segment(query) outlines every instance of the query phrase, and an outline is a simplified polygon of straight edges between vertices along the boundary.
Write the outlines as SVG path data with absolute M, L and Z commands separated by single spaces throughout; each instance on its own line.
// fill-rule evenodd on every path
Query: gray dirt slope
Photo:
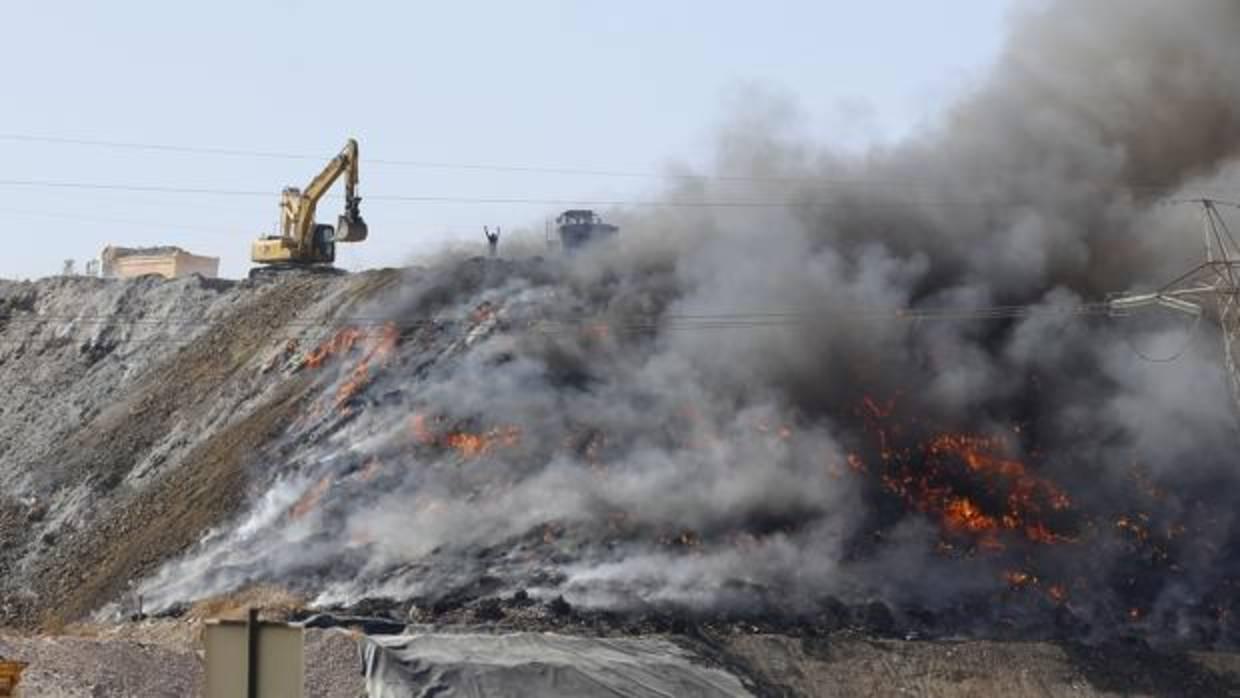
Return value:
M 265 283 L 146 279 L 123 281 L 67 277 L 20 283 L 0 282 L 0 514 L 0 628 L 0 655 L 32 661 L 27 696 L 194 696 L 201 680 L 200 661 L 194 646 L 142 641 L 142 637 L 69 637 L 57 631 L 124 595 L 130 585 L 234 515 L 244 503 L 256 472 L 293 421 L 304 415 L 322 387 L 314 370 L 288 370 L 291 362 L 387 297 L 405 290 L 412 273 L 388 270 L 338 277 L 295 276 Z M 663 635 L 695 661 L 733 675 L 750 694 L 762 696 L 1240 696 L 1240 658 L 1231 653 L 1155 653 L 1140 645 L 1100 648 L 1048 643 L 908 642 L 847 631 L 822 637 L 800 637 L 737 630 L 720 634 Z M 312 643 L 313 696 L 355 695 L 361 686 L 354 643 L 335 640 Z M 536 661 L 517 672 L 542 671 Z M 440 678 L 463 674 L 439 670 Z
M 117 596 L 131 581 L 199 539 L 204 531 L 238 509 L 246 493 L 247 469 L 295 414 L 312 387 L 312 374 L 270 370 L 293 352 L 286 340 L 298 339 L 298 351 L 316 345 L 363 302 L 400 281 L 397 272 L 379 271 L 342 277 L 294 276 L 271 283 L 232 282 L 197 278 L 117 280 L 66 277 L 30 282 L 0 282 L 0 446 L 0 568 L 0 623 L 22 627 L 55 626 L 80 617 Z

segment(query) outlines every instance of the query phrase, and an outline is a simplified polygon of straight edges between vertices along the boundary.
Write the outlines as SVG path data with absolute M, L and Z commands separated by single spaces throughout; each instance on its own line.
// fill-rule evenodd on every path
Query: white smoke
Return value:
M 933 516 L 912 510 L 899 515 L 842 466 L 868 439 L 853 410 L 864 395 L 892 398 L 919 427 L 1020 434 L 1010 448 L 1071 491 L 1078 510 L 1103 512 L 1079 526 L 1073 546 L 1017 548 L 1047 576 L 1096 579 L 1087 594 L 1114 605 L 1109 579 L 1123 564 L 1119 534 L 1096 524 L 1126 507 L 1134 460 L 1175 491 L 1154 505 L 1173 519 L 1198 497 L 1217 507 L 1237 493 L 1230 453 L 1235 437 L 1212 329 L 1201 330 L 1201 346 L 1176 363 L 1155 366 L 1140 359 L 1131 344 L 1166 350 L 1180 334 L 1077 317 L 1066 310 L 1128 288 L 1154 288 L 1184 270 L 1190 217 L 1158 204 L 1173 193 L 1218 188 L 1240 143 L 1239 6 L 1227 0 L 1154 1 L 1063 0 L 1024 15 L 992 77 L 930 130 L 899 146 L 858 157 L 803 142 L 779 122 L 788 111 L 777 106 L 743 113 L 720 137 L 718 169 L 753 174 L 750 182 L 693 180 L 666 194 L 670 202 L 746 201 L 777 206 L 677 208 L 625 215 L 622 242 L 572 260 L 463 261 L 411 274 L 401 301 L 381 310 L 405 330 L 397 359 L 377 369 L 358 406 L 289 436 L 294 454 L 250 515 L 147 583 L 147 595 L 165 604 L 265 580 L 318 592 L 322 603 L 432 595 L 485 575 L 604 606 L 672 605 L 722 611 L 763 597 L 797 613 L 830 596 L 949 606 L 963 594 L 1002 587 L 997 570 L 1011 558 L 942 556 Z M 1004 323 L 908 322 L 889 311 L 906 307 L 963 309 L 1025 304 L 1044 311 Z M 483 435 L 519 432 L 519 439 L 474 453 L 419 439 L 410 422 L 420 414 L 440 436 L 453 430 Z M 330 484 L 312 512 L 294 520 L 287 512 L 320 481 Z M 1204 594 L 1218 575 L 1190 568 L 1181 582 Z M 1224 545 L 1231 531 L 1224 525 L 1200 545 Z

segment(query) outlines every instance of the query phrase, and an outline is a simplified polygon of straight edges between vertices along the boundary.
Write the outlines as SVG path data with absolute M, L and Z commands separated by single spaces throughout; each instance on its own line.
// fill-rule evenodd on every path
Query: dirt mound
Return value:
M 331 332 L 362 300 L 398 279 L 394 273 L 377 272 L 349 277 L 291 277 L 270 283 L 240 283 L 190 278 L 167 281 L 151 278 L 121 281 L 71 277 L 0 285 L 0 388 L 8 397 L 0 407 L 0 470 L 9 486 L 0 502 L 0 623 L 55 626 L 82 616 L 122 593 L 132 581 L 199 539 L 205 531 L 236 512 L 247 499 L 248 472 L 305 402 L 317 376 L 272 370 Z
M 56 698 L 186 698 L 202 695 L 204 678 L 201 642 L 197 623 L 173 623 L 167 621 L 119 626 L 81 628 L 74 634 L 43 636 L 0 635 L 0 656 L 29 663 L 21 684 L 26 696 Z M 357 698 L 364 691 L 356 643 L 348 634 L 309 630 L 305 636 L 306 698 Z
M 576 635 L 589 647 L 613 638 L 657 638 L 702 664 L 726 672 L 754 695 L 894 695 L 910 691 L 949 696 L 1226 695 L 1237 690 L 1240 665 L 1231 653 L 1153 651 L 1137 639 L 1083 646 L 1074 624 L 1048 642 L 953 642 L 946 637 L 961 625 L 942 609 L 922 618 L 912 606 L 824 601 L 817 615 L 785 616 L 778 588 L 750 580 L 723 578 L 731 599 L 744 600 L 747 613 L 697 610 L 638 600 L 622 612 L 565 584 L 575 565 L 606 564 L 637 545 L 696 561 L 709 540 L 691 529 L 654 527 L 620 511 L 574 527 L 572 510 L 507 513 L 521 525 L 486 530 L 478 513 L 512 505 L 512 487 L 551 462 L 538 485 L 565 497 L 600 483 L 622 483 L 621 452 L 584 410 L 606 377 L 645 341 L 646 324 L 625 321 L 625 312 L 650 312 L 618 279 L 582 288 L 548 264 L 471 261 L 422 273 L 379 272 L 345 277 L 290 277 L 271 283 L 137 280 L 53 279 L 31 284 L 0 284 L 0 388 L 11 396 L 0 408 L 0 471 L 12 485 L 0 502 L 0 621 L 22 627 L 57 628 L 106 606 L 122 617 L 135 610 L 137 585 L 168 570 L 176 621 L 73 626 L 88 637 L 11 637 L 0 639 L 0 654 L 35 661 L 29 685 L 54 695 L 193 695 L 201 676 L 195 645 L 200 622 L 258 604 L 301 619 L 331 588 L 377 592 L 369 598 L 340 594 L 339 609 L 396 623 L 427 623 L 456 632 Z M 361 687 L 355 644 L 345 634 L 313 631 L 307 651 L 318 695 L 352 695 Z M 390 535 L 378 542 L 360 526 L 377 504 L 446 528 L 410 528 L 402 517 L 386 520 Z M 498 399 L 492 379 L 514 392 L 550 385 L 567 404 Z M 758 420 L 741 424 L 744 438 L 779 447 L 795 437 Z M 658 431 L 627 414 L 652 443 L 683 438 L 674 424 Z M 519 420 L 527 415 L 570 415 L 561 432 Z M 371 558 L 378 544 L 413 546 L 406 559 Z M 616 314 L 603 329 L 580 319 L 601 308 Z M 634 327 L 623 341 L 607 334 L 608 327 Z M 423 536 L 451 542 L 419 549 Z M 939 642 L 909 642 L 913 630 Z
M 29 663 L 20 685 L 24 695 L 63 698 L 96 698 L 100 696 L 191 696 L 201 692 L 202 674 L 200 662 L 192 652 L 128 641 L 69 637 L 1 637 L 0 656 Z

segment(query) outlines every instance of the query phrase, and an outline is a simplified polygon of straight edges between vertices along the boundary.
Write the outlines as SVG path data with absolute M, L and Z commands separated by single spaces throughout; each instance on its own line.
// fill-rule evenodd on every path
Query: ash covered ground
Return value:
M 1240 137 L 1239 7 L 1225 0 L 1114 2 L 1048 2 L 1020 15 L 999 64 L 945 118 L 902 143 L 858 158 L 804 140 L 793 106 L 775 96 L 751 94 L 718 138 L 718 172 L 750 174 L 746 179 L 689 180 L 664 195 L 669 206 L 623 216 L 621 239 L 571 258 L 508 248 L 508 260 L 445 258 L 422 267 L 337 277 L 290 276 L 275 282 L 49 280 L 0 284 L 0 467 L 9 485 L 0 504 L 0 613 L 8 625 L 47 628 L 89 616 L 176 612 L 196 600 L 269 584 L 306 596 L 308 606 L 408 621 L 602 633 L 759 631 L 812 638 L 839 631 L 885 636 L 1071 641 L 1078 648 L 1137 641 L 1164 649 L 1231 648 L 1237 643 L 1236 421 L 1212 316 L 1195 329 L 1159 314 L 1115 319 L 1082 311 L 1112 292 L 1158 288 L 1192 266 L 1198 253 L 1196 213 L 1165 202 L 1227 190 Z M 979 320 L 968 311 L 996 306 L 1023 310 Z
M 1175 353 L 1187 328 L 1157 315 L 1117 320 L 1081 312 L 1112 292 L 1159 287 L 1192 266 L 1196 215 L 1165 200 L 1227 187 L 1240 129 L 1231 29 L 1240 22 L 1234 3 L 1198 0 L 1182 7 L 1143 1 L 1116 12 L 1110 2 L 1050 3 L 1021 15 L 997 67 L 940 122 L 900 145 L 858 159 L 799 139 L 793 108 L 776 98 L 753 96 L 719 136 L 719 171 L 752 173 L 750 180 L 694 180 L 666 194 L 668 202 L 757 201 L 779 206 L 691 207 L 628 217 L 621 242 L 572 259 L 460 260 L 403 275 L 397 289 L 358 308 L 354 323 L 311 351 L 321 390 L 258 461 L 259 483 L 243 514 L 138 587 L 159 607 L 260 582 L 287 582 L 327 607 L 387 598 L 433 613 L 515 594 L 606 612 L 763 619 L 814 626 L 862 612 L 903 631 L 954 635 L 1059 634 L 1102 640 L 1133 634 L 1175 644 L 1235 643 L 1235 426 L 1216 328 L 1205 322 L 1180 360 L 1159 365 L 1142 358 Z M 977 321 L 969 308 L 1020 307 L 1021 315 Z M 913 323 L 902 308 L 947 313 Z

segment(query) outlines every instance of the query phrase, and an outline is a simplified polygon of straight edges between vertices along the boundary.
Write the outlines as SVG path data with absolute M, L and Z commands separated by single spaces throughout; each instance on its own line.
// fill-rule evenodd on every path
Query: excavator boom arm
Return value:
M 345 147 L 309 184 L 303 192 L 303 196 L 314 206 L 342 174 L 347 174 L 346 185 L 346 201 L 355 198 L 355 188 L 358 181 L 358 145 L 355 139 L 349 139 Z
M 360 198 L 356 194 L 356 188 L 359 178 L 359 148 L 356 139 L 349 139 L 344 147 L 292 202 L 285 203 L 285 229 L 294 248 L 307 251 L 314 245 L 315 223 L 317 204 L 341 176 L 345 176 L 345 212 L 338 220 L 337 240 L 351 242 L 364 240 L 368 231 L 360 214 Z

